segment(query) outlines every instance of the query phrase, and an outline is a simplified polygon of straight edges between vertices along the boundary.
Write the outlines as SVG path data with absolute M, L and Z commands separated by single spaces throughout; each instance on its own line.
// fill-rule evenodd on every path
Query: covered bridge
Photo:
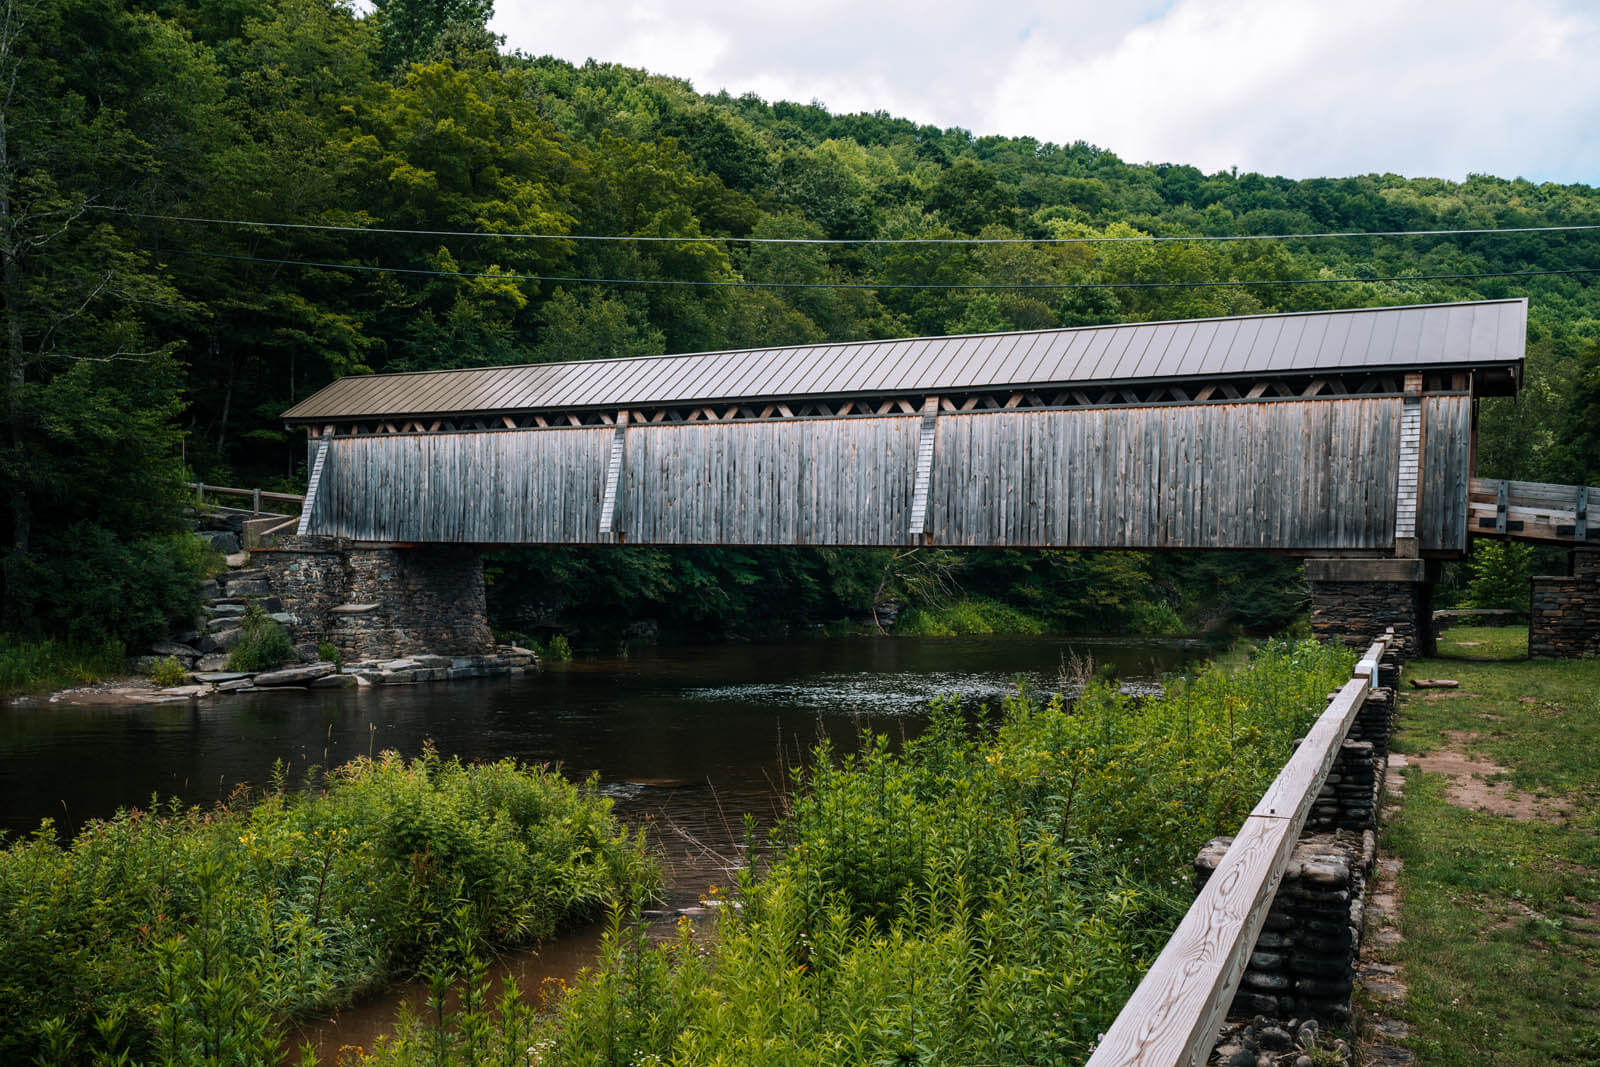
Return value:
M 495 545 L 628 543 L 666 545 L 901 545 L 1257 549 L 1308 555 L 1459 557 L 1466 549 L 1476 398 L 1516 391 L 1524 354 L 1527 301 L 1515 300 L 1267 315 L 347 377 L 292 407 L 283 417 L 310 434 L 312 475 L 301 533 L 377 542 Z

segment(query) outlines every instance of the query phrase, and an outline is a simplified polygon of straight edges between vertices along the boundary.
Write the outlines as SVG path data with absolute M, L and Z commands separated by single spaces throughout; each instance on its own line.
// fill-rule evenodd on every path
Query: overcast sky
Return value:
M 768 100 L 820 101 L 835 112 L 882 111 L 923 123 L 1065 143 L 1084 139 L 1131 162 L 1183 162 L 1211 171 L 1233 167 L 1299 178 L 1381 172 L 1460 179 L 1471 172 L 1600 185 L 1600 3 L 1595 0 L 795 0 L 598 0 L 558 3 L 500 0 L 492 28 L 506 37 L 507 47 L 581 62 L 592 57 L 687 79 L 701 92 L 755 93 Z

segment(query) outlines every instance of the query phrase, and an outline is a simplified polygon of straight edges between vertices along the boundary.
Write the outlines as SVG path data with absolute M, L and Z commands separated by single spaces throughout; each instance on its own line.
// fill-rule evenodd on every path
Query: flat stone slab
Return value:
M 251 687 L 251 680 L 248 676 L 239 679 L 217 683 L 215 688 L 220 692 L 227 692 L 240 691 Z
M 166 688 L 159 691 L 164 695 L 174 697 L 197 698 L 208 694 L 212 691 L 209 685 L 199 684 L 201 685 L 189 685 Z
M 246 607 L 242 601 L 222 601 L 208 605 L 205 609 L 214 618 L 226 616 L 239 616 L 244 614 Z
M 247 672 L 203 671 L 192 675 L 197 682 L 211 684 L 216 684 L 251 678 L 251 674 Z
M 418 660 L 411 658 L 403 658 L 383 662 L 379 664 L 379 669 L 388 672 L 417 669 L 421 665 Z
M 335 673 L 337 668 L 332 663 L 319 663 L 310 665 L 256 674 L 254 681 L 257 688 L 271 688 L 301 685 Z
M 330 609 L 330 613 L 348 615 L 369 613 L 378 609 L 381 605 L 376 603 L 368 604 L 360 604 L 353 603 L 339 605 Z
M 198 650 L 186 645 L 168 641 L 155 642 L 150 648 L 152 654 L 163 657 L 170 656 L 181 658 L 197 658 L 201 655 Z
M 321 689 L 355 687 L 359 681 L 354 675 L 346 674 L 331 674 L 310 681 L 310 689 Z
M 225 561 L 230 568 L 241 568 L 247 565 L 250 561 L 250 553 L 247 551 L 240 551 L 225 555 Z

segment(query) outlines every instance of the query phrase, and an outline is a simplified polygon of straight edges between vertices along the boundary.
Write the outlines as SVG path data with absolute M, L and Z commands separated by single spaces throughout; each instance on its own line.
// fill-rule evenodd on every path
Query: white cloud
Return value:
M 1589 63 L 1600 50 L 1600 8 L 1575 0 L 1529 0 L 1516 4 L 1478 0 L 1191 0 L 1109 3 L 815 0 L 805 5 L 715 0 L 645 0 L 615 5 L 534 7 L 503 2 L 494 24 L 512 47 L 580 62 L 591 56 L 689 79 L 701 91 L 755 92 L 768 99 L 821 100 L 835 111 L 884 111 L 916 121 L 1063 142 L 1085 139 L 1132 161 L 1188 162 L 1210 171 L 1232 166 L 1299 177 L 1385 171 L 1459 178 L 1472 171 L 1594 183 L 1600 180 L 1600 83 Z

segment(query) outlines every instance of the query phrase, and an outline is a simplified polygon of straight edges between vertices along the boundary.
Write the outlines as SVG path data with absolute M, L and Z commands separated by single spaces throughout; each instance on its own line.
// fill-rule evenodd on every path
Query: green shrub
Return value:
M 187 672 L 175 656 L 169 656 L 158 660 L 149 672 L 150 679 L 160 687 L 172 687 L 182 684 Z
M 573 652 L 567 638 L 563 635 L 557 634 L 552 637 L 544 650 L 546 659 L 552 662 L 563 662 L 570 661 L 573 657 Z
M 1464 603 L 1474 608 L 1500 608 L 1526 612 L 1530 603 L 1530 580 L 1534 570 L 1535 555 L 1533 546 L 1527 544 L 1479 539 L 1473 543 L 1469 565 L 1471 574 Z
M 64 849 L 50 824 L 0 853 L 0 1062 L 30 1062 L 49 1048 L 75 1042 L 77 1060 L 124 1049 L 136 1060 L 187 1064 L 207 1048 L 235 1050 L 206 1062 L 276 1062 L 276 1019 L 344 1002 L 357 993 L 467 949 L 479 953 L 548 936 L 561 927 L 599 917 L 611 902 L 651 894 L 660 881 L 640 842 L 618 828 L 606 799 L 551 772 L 504 762 L 468 767 L 430 752 L 410 762 L 390 752 L 341 767 L 302 793 L 280 783 L 256 801 L 208 811 L 165 806 L 157 813 L 130 811 L 88 826 Z
M 28 640 L 12 635 L 0 635 L 0 693 L 39 690 L 89 683 L 126 673 L 127 661 L 122 643 L 114 641 L 83 645 L 53 640 Z
M 342 670 L 343 666 L 342 652 L 336 646 L 328 641 L 322 641 L 318 647 L 318 656 L 320 661 L 334 664 L 338 669 Z
M 288 633 L 257 604 L 248 604 L 240 622 L 238 642 L 230 652 L 227 665 L 229 670 L 249 672 L 268 670 L 294 660 L 296 654 Z
M 926 732 L 896 752 L 883 737 L 867 738 L 858 753 L 840 758 L 823 746 L 800 784 L 764 875 L 740 877 L 740 908 L 720 908 L 714 933 L 689 931 L 660 947 L 614 913 L 597 968 L 566 997 L 539 1039 L 503 1050 L 537 1048 L 541 1064 L 704 1063 L 966 1063 L 1031 1065 L 1082 1062 L 1187 908 L 1189 864 L 1201 844 L 1218 833 L 1234 832 L 1332 691 L 1348 679 L 1353 654 L 1341 648 L 1274 642 L 1232 671 L 1214 667 L 1169 684 L 1162 698 L 1135 700 L 1104 684 L 1091 684 L 1075 705 L 1012 698 L 998 721 L 970 720 L 957 707 L 938 705 Z M 414 1018 L 372 1056 L 372 1064 L 469 1064 L 464 1019 L 450 1032 Z
M 935 604 L 909 607 L 898 617 L 893 629 L 895 634 L 906 636 L 943 636 L 1001 634 L 1044 634 L 1048 629 L 1043 621 L 999 601 L 981 597 L 965 596 Z
M 28 557 L 8 559 L 5 581 L 16 617 L 7 621 L 31 637 L 54 637 L 76 647 L 97 647 L 113 640 L 134 648 L 144 647 L 190 625 L 199 605 L 198 588 L 217 553 L 209 544 L 189 533 L 125 539 L 111 530 L 86 522 L 44 535 Z

